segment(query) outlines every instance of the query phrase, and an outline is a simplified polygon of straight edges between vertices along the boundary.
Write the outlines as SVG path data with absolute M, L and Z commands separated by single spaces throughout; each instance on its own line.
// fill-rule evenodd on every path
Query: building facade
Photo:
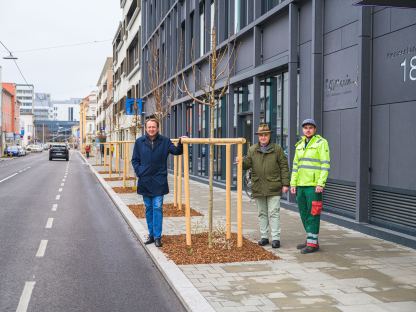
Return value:
M 68 100 L 62 100 L 52 101 L 52 119 L 50 120 L 61 121 L 80 121 L 80 104 L 83 99 L 79 98 L 72 98 Z
M 113 70 L 112 72 L 113 59 L 112 57 L 108 57 L 103 67 L 99 78 L 97 84 L 98 91 L 97 92 L 97 111 L 96 130 L 102 140 L 105 138 L 110 137 L 112 130 L 112 113 L 113 89 Z
M 35 97 L 34 85 L 26 84 L 16 84 L 16 95 L 21 104 L 21 108 L 20 109 L 22 114 L 33 114 L 34 99 Z
M 16 97 L 16 87 L 14 83 L 2 83 L 2 93 L 1 122 L 2 142 L 1 146 L 10 145 L 15 145 L 20 144 L 20 103 Z
M 126 114 L 126 99 L 135 98 L 140 98 L 141 72 L 140 61 L 141 23 L 141 0 L 121 0 L 120 2 L 123 14 L 122 18 L 113 40 L 113 78 L 114 84 L 113 99 L 113 103 L 110 109 L 112 113 L 112 120 L 109 121 L 112 128 L 111 140 L 132 140 L 139 134 L 140 128 L 140 119 L 135 116 Z
M 50 94 L 46 93 L 38 93 L 36 92 L 34 96 L 34 102 L 33 109 L 34 117 L 35 121 L 40 120 L 51 120 L 53 109 L 51 101 L 51 97 Z
M 230 86 L 225 96 L 217 101 L 214 118 L 216 137 L 245 137 L 249 145 L 257 142 L 255 132 L 260 122 L 267 122 L 272 130 L 272 140 L 282 145 L 291 163 L 294 153 L 294 146 L 302 133 L 299 125 L 303 119 L 312 117 L 317 121 L 320 134 L 328 139 L 331 149 L 331 169 L 324 197 L 325 210 L 349 223 L 416 236 L 416 168 L 413 164 L 416 157 L 416 128 L 414 122 L 416 109 L 416 10 L 385 7 L 359 7 L 354 0 L 283 0 L 267 1 L 225 0 L 221 1 L 201 0 L 166 1 L 142 0 L 142 64 L 149 62 L 151 45 L 156 41 L 161 68 L 167 68 L 169 73 L 161 85 L 169 87 L 173 82 L 183 86 L 182 78 L 194 96 L 203 96 L 200 86 L 211 75 L 208 62 L 213 25 L 216 29 L 218 50 L 237 47 L 236 59 L 230 59 L 224 68 L 230 71 Z M 170 112 L 164 122 L 167 135 L 171 137 L 186 135 L 193 137 L 207 137 L 209 133 L 209 112 L 207 107 L 192 102 L 186 94 L 179 91 L 175 96 Z M 194 178 L 204 180 L 208 174 L 208 147 L 193 145 L 190 171 Z M 215 149 L 215 179 L 220 185 L 225 179 L 225 150 L 220 147 Z M 148 116 L 152 114 L 152 94 L 150 88 L 143 85 L 144 108 Z M 294 206 L 294 197 L 285 199 L 286 206 Z M 144 82 L 150 78 L 145 66 L 142 71 Z M 226 82 L 224 76 L 217 84 L 221 88 Z
M 80 102 L 80 123 L 79 121 L 80 129 L 80 138 L 81 150 L 83 150 L 86 144 L 93 144 L 96 134 L 96 124 L 97 98 L 97 94 L 95 90 L 86 97 Z

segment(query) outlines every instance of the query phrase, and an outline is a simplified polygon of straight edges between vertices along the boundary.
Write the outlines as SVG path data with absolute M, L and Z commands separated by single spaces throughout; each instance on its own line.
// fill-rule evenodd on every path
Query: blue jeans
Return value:
M 146 219 L 149 233 L 149 237 L 161 238 L 163 218 L 163 196 L 143 196 L 143 200 L 146 208 Z

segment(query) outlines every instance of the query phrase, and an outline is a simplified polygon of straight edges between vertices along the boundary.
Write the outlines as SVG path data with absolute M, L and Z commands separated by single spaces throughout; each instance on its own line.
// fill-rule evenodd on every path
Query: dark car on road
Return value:
M 55 158 L 65 159 L 67 162 L 69 159 L 69 151 L 66 145 L 67 144 L 51 144 L 49 151 L 49 159 L 50 161 Z

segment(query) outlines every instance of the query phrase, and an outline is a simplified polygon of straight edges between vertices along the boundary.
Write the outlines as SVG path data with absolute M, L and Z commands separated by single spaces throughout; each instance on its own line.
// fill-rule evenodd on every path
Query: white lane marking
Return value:
M 1 180 L 0 179 L 0 183 L 1 183 L 19 174 L 20 173 L 21 173 L 31 168 L 30 166 L 28 167 L 27 167 L 23 169 L 22 169 L 15 173 Z
M 18 306 L 16 310 L 16 312 L 26 312 L 30 301 L 32 292 L 36 283 L 35 281 L 26 281 L 25 284 L 23 291 L 20 298 Z
M 41 240 L 36 256 L 37 257 L 43 257 L 45 253 L 48 241 L 49 240 Z
M 65 182 L 65 177 L 63 180 L 62 178 L 62 182 Z
M 53 204 L 52 209 L 52 211 L 57 211 L 58 204 Z
M 64 183 L 61 183 L 62 188 L 64 185 Z
M 59 200 L 61 195 L 56 195 L 56 200 Z
M 17 173 L 15 173 L 11 175 L 1 180 L 0 179 L 0 183 L 1 183 L 19 174 Z
M 45 228 L 47 229 L 51 229 L 53 224 L 54 218 L 48 218 Z
M 58 191 L 61 192 L 62 192 L 63 189 L 61 188 L 60 187 Z

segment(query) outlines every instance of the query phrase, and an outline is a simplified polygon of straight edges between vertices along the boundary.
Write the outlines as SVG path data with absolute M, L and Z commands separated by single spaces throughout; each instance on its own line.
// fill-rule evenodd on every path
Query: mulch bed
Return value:
M 137 192 L 136 188 L 130 187 L 113 187 L 113 190 L 117 193 L 135 193 Z
M 182 210 L 175 208 L 173 203 L 166 203 L 168 204 L 163 204 L 163 216 L 166 217 L 184 217 L 185 215 L 185 204 L 182 204 Z M 145 208 L 144 204 L 136 204 L 132 205 L 128 205 L 129 208 L 134 214 L 137 218 L 145 218 Z M 195 210 L 191 208 L 191 216 L 203 216 L 202 214 Z
M 218 235 L 214 235 L 212 249 L 208 248 L 208 233 L 192 234 L 192 247 L 186 246 L 186 241 L 185 234 L 177 235 L 167 235 L 162 237 L 162 241 L 163 245 L 161 249 L 166 255 L 170 259 L 177 265 L 200 264 L 220 263 L 239 262 L 253 261 L 274 260 L 280 259 L 279 257 L 263 248 L 255 243 L 243 238 L 243 246 L 237 249 L 237 233 L 232 233 L 231 239 L 227 241 L 224 234 Z
M 109 170 L 101 170 L 103 171 L 98 171 L 99 174 L 108 174 L 109 172 Z M 117 171 L 113 171 L 110 173 L 114 174 L 118 173 Z M 119 173 L 121 174 L 123 173 L 121 172 Z
M 123 181 L 123 177 L 112 177 L 110 178 L 104 178 L 105 181 Z M 135 180 L 135 177 L 126 177 L 126 180 Z

